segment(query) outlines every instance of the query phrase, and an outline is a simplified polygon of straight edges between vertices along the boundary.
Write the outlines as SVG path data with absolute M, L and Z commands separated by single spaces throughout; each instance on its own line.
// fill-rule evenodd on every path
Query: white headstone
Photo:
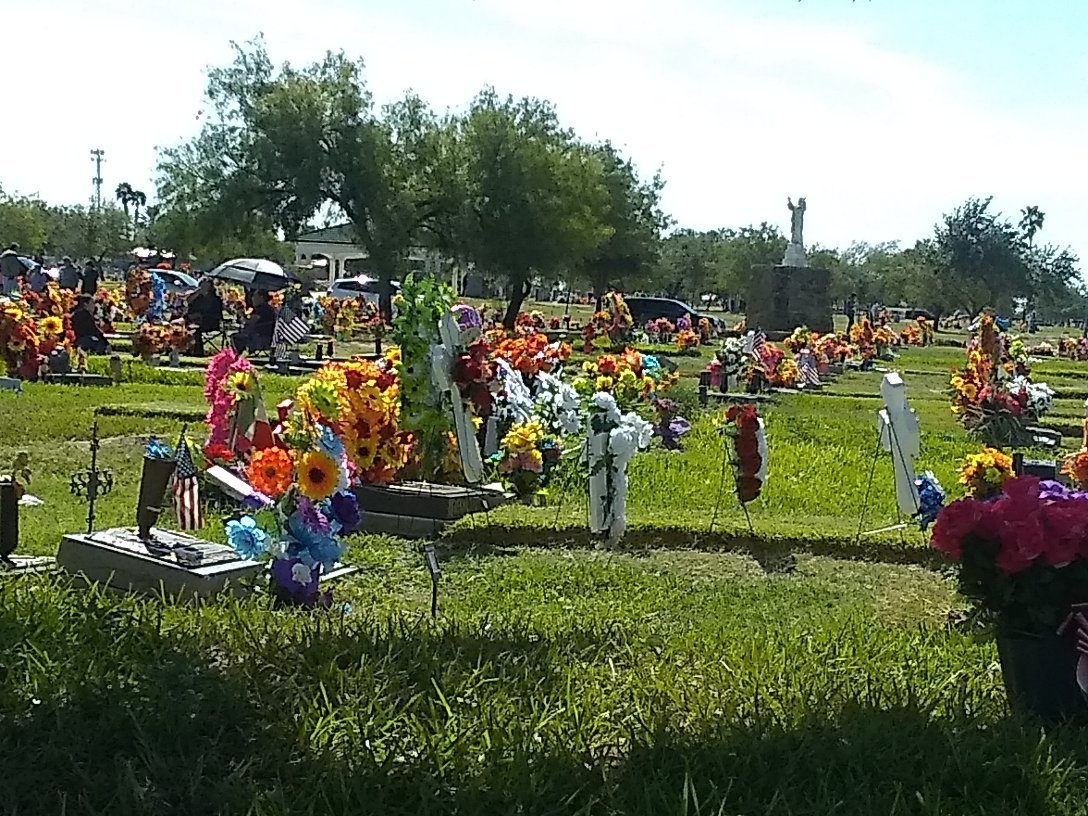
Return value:
M 916 414 L 908 405 L 905 392 L 905 384 L 898 373 L 892 372 L 885 375 L 880 386 L 885 407 L 878 412 L 878 422 L 882 447 L 892 455 L 897 501 L 900 512 L 909 517 L 919 511 L 919 496 L 915 482 L 914 461 L 920 454 L 920 429 Z

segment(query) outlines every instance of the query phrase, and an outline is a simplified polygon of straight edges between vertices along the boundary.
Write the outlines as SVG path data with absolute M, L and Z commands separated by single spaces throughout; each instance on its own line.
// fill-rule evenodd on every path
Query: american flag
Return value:
M 285 307 L 280 310 L 274 329 L 273 340 L 277 357 L 282 357 L 286 352 L 288 345 L 298 344 L 310 331 L 309 325 L 306 320 L 294 313 L 291 309 Z
M 179 441 L 176 457 L 176 466 L 172 491 L 174 508 L 179 528 L 183 530 L 192 530 L 201 528 L 204 523 L 199 493 L 198 472 L 193 461 L 187 440 L 183 438 Z
M 765 346 L 767 337 L 761 327 L 757 327 L 753 337 L 752 352 L 753 356 L 758 360 L 761 359 L 761 352 Z
M 821 385 L 814 356 L 810 350 L 804 349 L 799 352 L 798 359 L 798 366 L 802 385 L 816 386 Z

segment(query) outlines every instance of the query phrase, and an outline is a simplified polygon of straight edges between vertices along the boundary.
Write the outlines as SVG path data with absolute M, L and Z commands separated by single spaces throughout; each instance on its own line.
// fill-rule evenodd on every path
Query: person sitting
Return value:
M 200 280 L 198 287 L 189 297 L 186 310 L 186 320 L 194 329 L 194 355 L 204 357 L 204 334 L 220 331 L 223 318 L 224 304 L 215 287 L 213 280 L 205 277 Z
M 93 313 L 93 297 L 82 293 L 77 300 L 77 305 L 73 311 L 71 318 L 71 323 L 77 347 L 87 352 L 103 354 L 110 351 L 109 343 L 103 335 L 95 321 Z
M 268 294 L 263 291 L 255 291 L 252 296 L 252 311 L 241 331 L 233 335 L 231 340 L 233 348 L 237 352 L 269 350 L 272 346 L 276 320 L 276 310 L 268 303 Z

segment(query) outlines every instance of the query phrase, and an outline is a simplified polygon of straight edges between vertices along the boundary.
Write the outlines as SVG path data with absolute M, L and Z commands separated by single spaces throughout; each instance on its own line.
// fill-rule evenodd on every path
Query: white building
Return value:
M 353 224 L 347 223 L 301 234 L 295 241 L 295 263 L 302 268 L 311 267 L 314 271 L 311 276 L 315 279 L 324 279 L 330 282 L 339 278 L 371 273 L 367 250 L 356 242 Z M 420 248 L 409 251 L 408 271 L 438 276 L 443 265 L 437 252 Z M 325 269 L 324 274 L 319 274 L 318 269 Z

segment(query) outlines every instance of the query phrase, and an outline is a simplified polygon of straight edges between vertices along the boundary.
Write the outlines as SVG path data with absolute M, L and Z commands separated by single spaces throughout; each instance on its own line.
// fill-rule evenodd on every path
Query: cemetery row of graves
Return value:
M 20 392 L 0 391 L 0 453 L 18 490 L 39 500 L 21 508 L 17 556 L 57 556 L 61 568 L 3 579 L 4 755 L 14 758 L 2 793 L 13 806 L 132 812 L 218 803 L 223 810 L 433 812 L 1081 812 L 1088 752 L 1067 724 L 1039 731 L 1033 715 L 1056 721 L 1080 714 L 1077 606 L 1088 548 L 1083 362 L 1070 342 L 1054 336 L 1026 345 L 1000 320 L 983 314 L 967 336 L 938 333 L 923 320 L 902 326 L 867 321 L 822 337 L 802 327 L 778 342 L 746 327 L 716 339 L 698 327 L 634 327 L 617 293 L 572 336 L 528 315 L 514 332 L 489 331 L 476 312 L 430 281 L 407 281 L 384 350 L 293 377 L 225 350 L 200 370 L 126 363 L 113 385 L 94 387 L 23 381 Z M 71 566 L 96 564 L 79 546 L 122 549 L 107 566 L 157 560 L 179 570 L 245 569 L 239 588 L 195 604 L 81 584 Z M 30 342 L 64 344 L 63 311 L 11 301 L 0 303 L 0 347 L 13 374 Z M 1009 680 L 1046 661 L 1045 692 L 1016 693 Z M 128 528 L 125 546 L 94 535 Z M 80 367 L 107 373 L 108 360 L 90 357 Z

